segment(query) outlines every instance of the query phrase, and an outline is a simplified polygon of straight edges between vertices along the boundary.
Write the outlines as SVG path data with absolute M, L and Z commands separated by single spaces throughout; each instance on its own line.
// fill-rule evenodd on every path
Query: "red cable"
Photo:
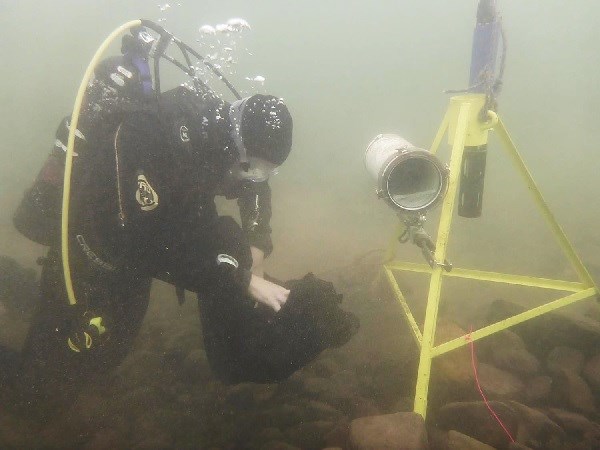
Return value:
M 511 442 L 516 442 L 502 421 L 496 413 L 491 406 L 482 389 L 479 381 L 475 358 L 474 343 L 471 337 L 472 329 L 466 337 L 470 344 L 471 352 L 471 358 L 472 366 L 477 387 L 481 396 L 483 399 L 485 404 L 492 415 L 502 428 L 508 436 Z

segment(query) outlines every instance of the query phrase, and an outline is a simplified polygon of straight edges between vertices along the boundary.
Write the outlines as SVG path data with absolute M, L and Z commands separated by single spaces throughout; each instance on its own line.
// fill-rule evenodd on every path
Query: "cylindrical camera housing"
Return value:
M 432 208 L 444 197 L 448 183 L 448 171 L 445 165 L 441 163 L 437 157 L 426 150 L 415 147 L 409 142 L 396 134 L 380 134 L 371 141 L 367 148 L 365 155 L 365 164 L 368 171 L 377 183 L 377 193 L 380 198 L 384 198 L 393 208 L 403 213 L 422 213 Z

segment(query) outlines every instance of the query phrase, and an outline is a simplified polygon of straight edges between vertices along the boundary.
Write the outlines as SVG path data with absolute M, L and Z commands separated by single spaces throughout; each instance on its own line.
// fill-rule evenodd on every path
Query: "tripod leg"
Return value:
M 448 127 L 450 113 L 447 111 L 444 117 L 436 135 L 432 143 L 430 150 L 431 154 L 436 154 L 436 153 L 443 138 Z
M 580 280 L 591 287 L 595 285 L 594 281 L 573 248 L 566 235 L 550 210 L 533 178 L 501 120 L 500 119 L 495 129 L 503 145 L 512 159 L 519 172 L 522 176 L 528 189 L 531 193 L 538 208 L 556 237 L 563 252 L 569 260 L 576 271 Z
M 439 265 L 433 268 L 430 281 L 420 357 L 414 407 L 414 411 L 425 418 L 427 407 L 427 399 L 431 369 L 432 351 L 434 344 L 436 326 L 441 289 L 443 268 Z M 436 261 L 444 261 L 446 257 L 446 252 L 456 195 L 467 130 L 469 115 L 471 104 L 465 101 L 461 106 L 458 116 L 450 161 L 450 174 L 448 190 L 442 208 L 436 245 L 435 257 Z

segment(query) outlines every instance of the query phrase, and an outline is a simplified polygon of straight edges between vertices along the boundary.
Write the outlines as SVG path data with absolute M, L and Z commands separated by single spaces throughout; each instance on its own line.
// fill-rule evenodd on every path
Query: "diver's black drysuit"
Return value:
M 205 347 L 211 366 L 218 377 L 227 382 L 253 381 L 266 382 L 284 379 L 327 347 L 345 343 L 358 328 L 355 317 L 339 309 L 340 297 L 330 284 L 309 276 L 289 284 L 291 296 L 278 315 L 259 307 L 246 295 L 252 262 L 250 244 L 269 254 L 273 250 L 270 237 L 271 195 L 267 182 L 238 181 L 229 170 L 238 159 L 228 118 L 228 104 L 211 96 L 202 97 L 182 87 L 162 94 L 158 109 L 145 105 L 123 108 L 101 115 L 102 121 L 82 115 L 76 141 L 72 179 L 69 236 L 74 288 L 79 307 L 68 306 L 61 262 L 59 232 L 62 173 L 69 122 L 67 118 L 58 129 L 54 151 L 15 215 L 15 225 L 26 234 L 50 247 L 42 272 L 42 300 L 24 347 L 21 381 L 33 395 L 52 402 L 61 390 L 67 398 L 91 374 L 109 369 L 122 361 L 139 329 L 148 305 L 151 278 L 160 278 L 180 288 L 198 293 Z M 86 352 L 74 353 L 67 345 L 68 336 L 86 308 L 105 318 L 109 339 Z M 216 194 L 238 199 L 242 228 L 230 217 L 218 217 L 214 199 Z M 44 213 L 31 216 L 31 210 Z

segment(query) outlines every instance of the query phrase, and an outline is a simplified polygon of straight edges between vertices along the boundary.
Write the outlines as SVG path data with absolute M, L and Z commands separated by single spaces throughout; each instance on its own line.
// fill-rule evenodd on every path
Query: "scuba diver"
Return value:
M 148 306 L 151 281 L 154 277 L 174 285 L 181 303 L 184 290 L 197 293 L 206 354 L 214 374 L 225 383 L 281 381 L 326 349 L 345 344 L 359 329 L 356 317 L 340 308 L 341 297 L 330 284 L 309 274 L 302 279 L 280 284 L 264 275 L 263 261 L 271 252 L 271 191 L 267 179 L 288 158 L 292 144 L 292 118 L 283 100 L 272 95 L 254 95 L 228 104 L 209 89 L 180 86 L 161 93 L 152 82 L 148 61 L 152 43 L 144 29 L 137 29 L 123 38 L 122 55 L 105 59 L 96 67 L 94 80 L 89 84 L 75 137 L 69 231 L 70 261 L 73 268 L 73 288 L 80 301 L 71 306 L 67 298 L 60 248 L 61 207 L 67 138 L 70 128 L 69 116 L 60 123 L 52 151 L 32 187 L 26 193 L 14 216 L 15 227 L 27 237 L 50 248 L 42 261 L 41 298 L 21 355 L 20 369 L 15 381 L 22 403 L 43 402 L 49 407 L 73 401 L 79 389 L 92 374 L 106 372 L 122 362 L 138 332 Z M 218 215 L 214 197 L 238 198 L 241 226 L 232 218 Z

